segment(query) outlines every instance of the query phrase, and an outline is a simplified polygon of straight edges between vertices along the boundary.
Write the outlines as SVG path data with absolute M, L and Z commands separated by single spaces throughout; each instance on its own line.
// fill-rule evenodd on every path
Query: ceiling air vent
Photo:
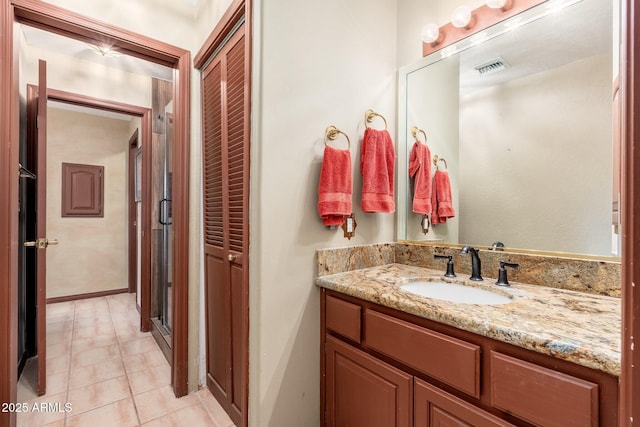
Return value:
M 498 72 L 503 70 L 509 67 L 509 65 L 502 57 L 498 57 L 490 61 L 480 65 L 474 66 L 474 68 L 479 74 L 484 76 Z

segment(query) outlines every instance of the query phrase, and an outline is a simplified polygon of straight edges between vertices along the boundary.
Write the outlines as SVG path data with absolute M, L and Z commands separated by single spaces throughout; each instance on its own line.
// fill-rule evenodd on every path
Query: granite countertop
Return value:
M 381 266 L 322 276 L 315 279 L 318 286 L 455 327 L 467 331 L 609 373 L 616 376 L 620 376 L 621 334 L 621 302 L 619 298 L 584 293 L 510 281 L 511 287 L 496 287 L 494 279 L 485 278 L 484 282 L 470 282 L 467 275 L 459 275 L 454 279 L 443 279 L 442 271 L 401 264 L 389 264 Z M 423 297 L 401 290 L 398 285 L 407 282 L 427 279 L 460 283 L 503 294 L 512 298 L 513 302 L 500 305 L 463 304 Z

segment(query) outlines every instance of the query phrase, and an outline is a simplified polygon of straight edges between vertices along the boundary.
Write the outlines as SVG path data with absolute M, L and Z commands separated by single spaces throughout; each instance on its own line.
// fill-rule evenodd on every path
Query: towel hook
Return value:
M 368 109 L 365 113 L 365 127 L 368 127 L 366 123 L 372 123 L 373 120 L 376 116 L 381 118 L 384 122 L 385 127 L 385 131 L 388 127 L 386 119 L 380 114 L 376 112 L 371 109 Z
M 411 130 L 412 135 L 416 141 L 420 141 L 418 139 L 418 133 L 422 133 L 424 137 L 424 141 L 425 145 L 427 142 L 427 136 L 424 130 L 421 129 L 415 126 L 413 126 Z
M 438 162 L 440 161 L 444 162 L 445 168 L 446 169 L 448 169 L 448 166 L 446 161 L 444 158 L 440 157 L 437 155 L 436 154 L 433 158 L 433 163 L 436 167 L 436 169 L 440 169 L 438 167 Z
M 347 140 L 348 144 L 348 149 L 350 149 L 350 140 L 347 134 L 340 130 L 335 126 L 331 125 L 326 128 L 324 142 L 325 146 L 328 146 L 328 140 L 332 140 L 331 141 L 335 140 L 338 136 L 340 134 L 344 135 Z

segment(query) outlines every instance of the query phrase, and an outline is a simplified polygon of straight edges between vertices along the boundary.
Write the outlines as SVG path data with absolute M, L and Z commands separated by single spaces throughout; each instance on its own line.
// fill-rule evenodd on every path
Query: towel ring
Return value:
M 445 169 L 448 169 L 447 163 L 445 159 L 440 157 L 437 155 L 436 154 L 433 158 L 433 163 L 436 167 L 438 170 L 438 162 L 440 161 L 444 162 L 445 166 Z
M 331 125 L 326 128 L 324 142 L 325 146 L 328 146 L 328 140 L 332 140 L 331 141 L 335 140 L 338 136 L 340 134 L 344 135 L 347 140 L 348 144 L 348 149 L 350 149 L 350 140 L 347 134 L 340 130 L 335 126 Z
M 424 137 L 424 142 L 426 145 L 427 141 L 427 136 L 424 130 L 421 129 L 415 126 L 413 126 L 411 130 L 412 135 L 416 141 L 419 141 L 418 137 L 418 133 L 422 133 Z
M 388 127 L 386 119 L 383 116 L 376 112 L 371 109 L 368 109 L 365 113 L 365 127 L 368 127 L 366 123 L 372 123 L 373 120 L 376 116 L 381 118 L 384 122 L 385 127 L 385 131 Z

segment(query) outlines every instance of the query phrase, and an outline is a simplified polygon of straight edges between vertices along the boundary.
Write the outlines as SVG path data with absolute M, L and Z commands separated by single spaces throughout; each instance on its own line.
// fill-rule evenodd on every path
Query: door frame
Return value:
M 0 98 L 5 103 L 0 114 L 0 324 L 0 402 L 15 402 L 17 391 L 17 303 L 18 237 L 18 163 L 20 128 L 19 121 L 18 52 L 14 50 L 14 33 L 17 29 L 16 23 L 23 23 L 51 32 L 87 42 L 98 40 L 110 43 L 121 52 L 174 68 L 174 109 L 175 126 L 174 165 L 177 169 L 173 183 L 175 191 L 174 215 L 174 285 L 173 289 L 174 315 L 172 386 L 177 397 L 188 394 L 188 312 L 189 220 L 190 90 L 190 52 L 163 42 L 36 0 L 5 0 L 0 3 Z M 0 425 L 15 425 L 15 414 L 0 413 Z M 150 277 L 142 277 L 142 298 L 150 298 Z M 149 305 L 141 328 L 148 331 L 149 323 Z

